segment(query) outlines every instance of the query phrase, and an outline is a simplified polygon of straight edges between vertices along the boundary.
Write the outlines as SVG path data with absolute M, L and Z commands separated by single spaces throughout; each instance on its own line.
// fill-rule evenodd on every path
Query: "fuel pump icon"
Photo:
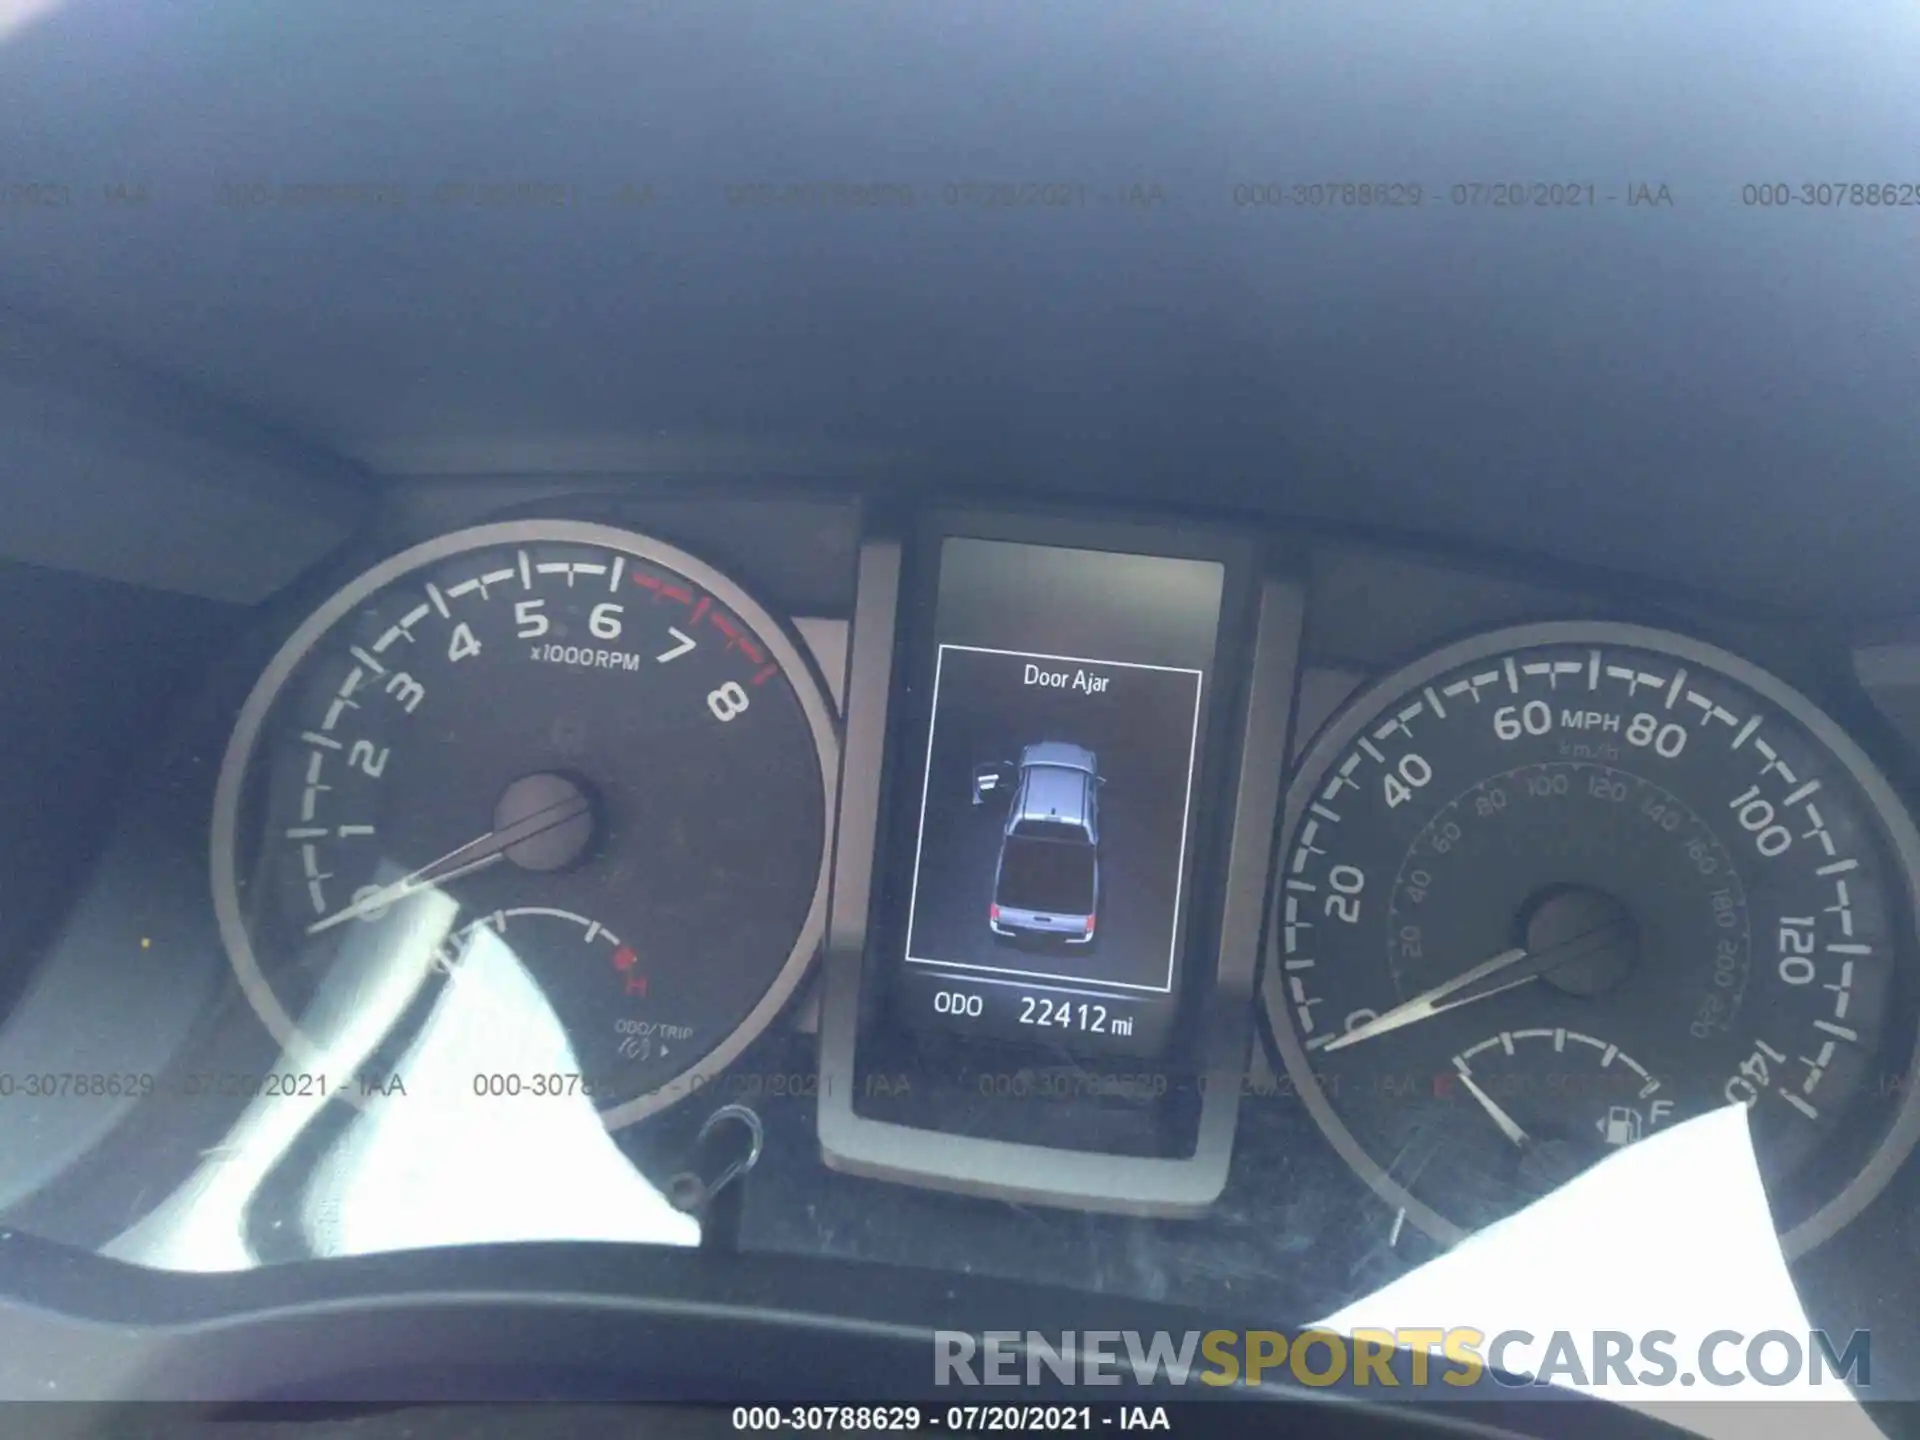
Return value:
M 1622 1105 L 1610 1106 L 1605 1116 L 1597 1121 L 1595 1127 L 1600 1133 L 1606 1145 L 1620 1147 L 1639 1141 L 1644 1134 L 1659 1127 L 1670 1120 L 1674 1108 L 1672 1100 L 1660 1098 L 1653 1100 L 1645 1113 L 1637 1107 Z
M 1633 1107 L 1622 1105 L 1610 1106 L 1605 1117 L 1595 1123 L 1607 1145 L 1618 1147 L 1635 1142 L 1642 1138 L 1644 1120 L 1641 1111 Z

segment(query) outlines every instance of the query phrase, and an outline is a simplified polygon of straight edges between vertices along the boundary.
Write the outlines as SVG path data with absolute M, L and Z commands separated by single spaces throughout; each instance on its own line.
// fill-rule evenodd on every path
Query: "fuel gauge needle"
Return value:
M 1517 1146 L 1525 1146 L 1531 1143 L 1531 1137 L 1472 1077 L 1464 1063 L 1457 1056 L 1454 1061 L 1459 1079 L 1471 1095 L 1482 1107 L 1505 1136 Z

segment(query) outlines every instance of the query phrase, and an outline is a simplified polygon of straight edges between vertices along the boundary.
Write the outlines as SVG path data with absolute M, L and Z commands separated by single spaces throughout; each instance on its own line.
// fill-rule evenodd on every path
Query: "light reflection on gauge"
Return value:
M 498 945 L 527 972 L 568 1038 L 583 1083 L 611 1128 L 670 1105 L 734 1059 L 791 997 L 821 940 L 837 747 L 833 716 L 819 682 L 786 631 L 737 584 L 699 559 L 642 534 L 574 520 L 525 520 L 478 527 L 415 546 L 356 579 L 296 630 L 245 702 L 218 780 L 212 843 L 215 901 L 223 938 L 245 993 L 275 1038 L 349 1097 L 426 1083 L 471 1084 L 471 1077 L 407 1077 L 404 1057 L 448 986 L 458 986 L 474 944 Z
M 1883 775 L 1833 721 L 1784 683 L 1725 651 L 1665 631 L 1568 621 L 1492 633 L 1451 646 L 1385 679 L 1351 702 L 1307 750 L 1289 792 L 1262 988 L 1268 1031 L 1307 1106 L 1346 1162 L 1406 1218 L 1448 1243 L 1514 1211 L 1621 1146 L 1720 1105 L 1746 1105 L 1760 1165 L 1789 1253 L 1810 1249 L 1860 1212 L 1912 1147 L 1920 1121 L 1904 1076 L 1915 1056 L 1913 951 L 1920 836 Z
M 691 1027 L 651 1015 L 652 978 L 637 950 L 600 921 L 562 909 L 540 906 L 506 907 L 466 923 L 447 937 L 434 954 L 434 967 L 453 985 L 471 973 L 466 967 L 484 945 L 495 941 L 509 949 L 529 949 L 560 969 L 575 971 L 582 983 L 548 995 L 549 1003 L 567 1012 L 558 1015 L 567 1034 L 592 1033 L 610 1018 L 615 1035 L 614 1054 L 624 1062 L 668 1060 L 676 1044 L 684 1046 L 695 1037 Z

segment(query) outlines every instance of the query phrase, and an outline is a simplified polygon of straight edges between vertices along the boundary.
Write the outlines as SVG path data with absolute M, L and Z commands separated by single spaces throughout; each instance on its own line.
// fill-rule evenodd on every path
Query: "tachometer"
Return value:
M 1311 747 L 1289 796 L 1263 992 L 1272 1034 L 1299 1090 L 1341 1155 L 1382 1195 L 1435 1237 L 1452 1241 L 1529 1201 L 1614 1149 L 1716 1105 L 1744 1104 L 1789 1251 L 1816 1245 L 1865 1206 L 1915 1140 L 1916 1115 L 1901 1081 L 1916 1045 L 1910 976 L 1920 836 L 1879 771 L 1830 719 L 1781 682 L 1728 653 L 1663 631 L 1573 621 L 1491 633 L 1434 654 L 1365 692 Z
M 666 1106 L 730 1061 L 765 1027 L 796 987 L 822 936 L 837 748 L 829 702 L 788 635 L 732 581 L 690 555 L 637 533 L 574 521 L 511 521 L 450 534 L 397 555 L 350 584 L 295 631 L 245 703 L 218 782 L 212 844 L 215 909 L 244 993 L 277 1039 L 334 1094 L 448 1083 L 484 1094 L 569 1093 L 591 1098 L 611 1128 Z M 408 1061 L 432 1029 L 435 1056 L 465 1055 L 471 1075 L 414 1075 Z M 447 1045 L 448 1026 L 463 1027 L 464 1046 Z

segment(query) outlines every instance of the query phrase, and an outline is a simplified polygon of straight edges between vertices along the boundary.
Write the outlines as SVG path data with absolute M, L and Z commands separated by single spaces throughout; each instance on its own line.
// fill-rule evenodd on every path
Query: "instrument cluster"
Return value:
M 745 491 L 695 505 L 683 493 L 484 498 L 425 507 L 251 615 L 247 635 L 189 705 L 4 1034 L 0 1052 L 86 1008 L 110 916 L 137 915 L 147 1018 L 98 1012 L 79 1051 L 117 1054 L 118 1093 L 24 1095 L 0 1123 L 62 1126 L 69 1144 L 7 1199 L 15 1224 L 168 1268 L 227 1268 L 412 1245 L 574 1237 L 698 1243 L 1029 1274 L 1081 1253 L 1086 1288 L 1214 1301 L 1251 1279 L 1301 1310 L 1341 1300 L 1522 1209 L 1625 1148 L 1719 1107 L 1742 1106 L 1788 1256 L 1870 1251 L 1920 1128 L 1905 1075 L 1917 1041 L 1912 753 L 1830 635 L 1688 597 L 1298 527 L 1003 504 L 913 508 Z M 131 898 L 164 868 L 165 914 Z

